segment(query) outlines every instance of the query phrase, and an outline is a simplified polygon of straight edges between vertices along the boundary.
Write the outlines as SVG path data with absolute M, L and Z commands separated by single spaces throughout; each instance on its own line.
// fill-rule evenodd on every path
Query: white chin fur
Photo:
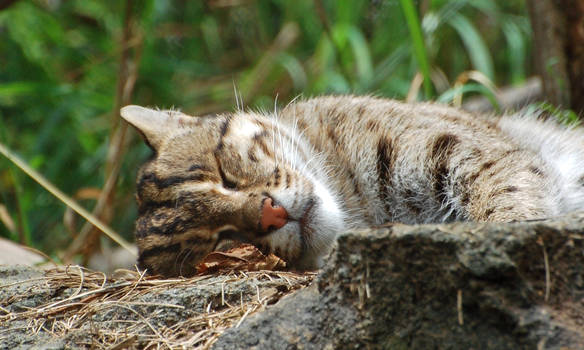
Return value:
M 344 228 L 344 217 L 336 201 L 329 191 L 317 180 L 310 179 L 314 187 L 314 194 L 318 199 L 308 220 L 305 230 L 303 240 L 302 254 L 293 264 L 296 268 L 305 270 L 316 269 L 323 267 L 324 259 L 330 252 L 337 236 Z
M 315 205 L 313 214 L 311 215 L 309 225 L 312 230 L 312 234 L 308 237 L 305 237 L 305 248 L 302 258 L 300 259 L 302 264 L 308 264 L 318 268 L 322 267 L 323 263 L 323 259 L 330 251 L 335 241 L 336 237 L 344 228 L 344 217 L 336 201 L 333 196 L 319 181 L 311 179 L 314 186 L 314 193 L 318 199 L 317 204 Z
M 300 220 L 289 221 L 285 226 L 263 238 L 263 242 L 267 243 L 271 250 L 289 263 L 292 267 L 302 270 L 313 270 L 323 267 L 324 259 L 330 252 L 337 236 L 344 228 L 344 216 L 332 194 L 319 182 L 310 177 L 309 179 L 313 186 L 313 192 L 308 196 L 315 196 L 315 203 L 309 214 L 304 217 L 305 222 L 301 225 Z M 280 196 L 282 202 L 286 200 Z

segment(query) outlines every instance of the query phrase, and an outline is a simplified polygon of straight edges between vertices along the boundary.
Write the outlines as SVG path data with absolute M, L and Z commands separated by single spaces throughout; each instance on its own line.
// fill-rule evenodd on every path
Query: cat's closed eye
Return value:
M 224 188 L 232 190 L 236 190 L 237 188 L 237 182 L 234 181 L 227 178 L 223 172 L 220 172 L 220 175 L 222 180 L 222 184 Z
M 236 183 L 238 182 L 233 179 L 227 177 L 223 169 L 222 168 L 220 160 L 216 158 L 217 165 L 219 174 L 222 182 L 222 186 L 227 189 L 232 190 L 236 190 L 238 184 Z

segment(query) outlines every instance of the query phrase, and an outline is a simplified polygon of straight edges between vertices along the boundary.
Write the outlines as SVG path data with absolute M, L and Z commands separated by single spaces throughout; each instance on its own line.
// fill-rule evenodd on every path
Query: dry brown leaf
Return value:
M 222 271 L 244 270 L 245 271 L 272 270 L 280 270 L 286 267 L 286 263 L 278 257 L 273 254 L 265 255 L 260 252 L 255 246 L 248 244 L 244 244 L 224 252 L 217 251 L 209 253 L 196 267 L 198 274 L 210 274 Z
M 83 200 L 90 199 L 97 200 L 99 197 L 102 191 L 101 189 L 93 187 L 85 187 L 80 189 L 75 193 L 74 198 L 76 199 Z

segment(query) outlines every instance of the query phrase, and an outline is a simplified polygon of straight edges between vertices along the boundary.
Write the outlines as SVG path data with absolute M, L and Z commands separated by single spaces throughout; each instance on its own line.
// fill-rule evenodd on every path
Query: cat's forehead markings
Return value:
M 247 119 L 242 118 L 238 118 L 232 122 L 234 123 L 232 130 L 232 134 L 237 137 L 241 137 L 245 139 L 251 138 L 258 133 L 262 131 L 261 127 L 257 124 Z
M 224 188 L 221 184 L 210 182 L 199 182 L 201 183 L 193 182 L 184 182 L 184 183 L 177 185 L 177 189 L 181 189 L 193 192 L 201 193 L 206 194 L 210 193 L 219 194 L 227 196 L 231 196 L 234 195 L 234 192 Z

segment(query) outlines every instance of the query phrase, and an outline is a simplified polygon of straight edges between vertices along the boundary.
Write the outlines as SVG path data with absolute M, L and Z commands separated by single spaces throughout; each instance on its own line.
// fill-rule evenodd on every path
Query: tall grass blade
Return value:
M 424 79 L 423 82 L 425 97 L 430 98 L 433 94 L 430 75 L 430 66 L 420 23 L 416 9 L 412 0 L 400 0 L 404 16 L 405 16 L 414 50 L 414 55 L 418 64 L 419 68 Z
M 493 82 L 483 73 L 475 70 L 471 71 L 467 71 L 460 74 L 457 78 L 454 84 L 455 88 L 465 85 L 469 81 L 473 80 L 485 87 L 490 91 L 490 95 L 496 97 L 497 93 L 497 89 Z M 462 93 L 455 97 L 454 102 L 455 106 L 462 106 Z M 496 103 L 492 103 L 496 111 L 500 111 L 500 107 L 498 102 Z M 485 96 L 488 97 L 488 95 Z
M 393 51 L 374 68 L 373 76 L 364 88 L 369 89 L 374 89 L 378 88 L 381 84 L 388 80 L 391 76 L 404 61 L 408 58 L 411 48 L 408 43 L 404 43 Z
M 53 195 L 80 215 L 133 255 L 136 255 L 130 244 L 117 233 L 107 226 L 68 196 L 51 183 L 39 173 L 23 161 L 7 148 L 4 144 L 0 143 L 0 153 L 13 163 L 19 168 Z
M 281 52 L 277 57 L 277 61 L 287 72 L 289 76 L 293 83 L 294 88 L 300 90 L 306 87 L 308 82 L 307 75 L 304 68 L 299 60 L 295 57 L 285 52 Z
M 508 45 L 508 61 L 510 66 L 509 71 L 511 75 L 511 81 L 513 85 L 521 82 L 526 78 L 525 70 L 526 46 L 525 40 L 518 25 L 511 20 L 507 20 L 503 22 L 502 30 Z
M 449 24 L 455 29 L 462 40 L 467 50 L 467 52 L 474 68 L 486 75 L 489 79 L 494 80 L 494 71 L 492 59 L 490 55 L 487 46 L 479 33 L 472 23 L 464 16 L 459 14 L 450 19 Z
M 359 80 L 360 86 L 362 82 L 367 82 L 371 80 L 373 76 L 373 65 L 370 52 L 369 47 L 365 38 L 361 31 L 356 26 L 351 26 L 348 31 L 347 36 L 352 49 Z
M 490 89 L 485 86 L 481 84 L 473 83 L 468 83 L 464 85 L 458 85 L 446 91 L 440 95 L 437 99 L 438 102 L 445 103 L 452 103 L 459 108 L 461 105 L 461 101 L 458 97 L 470 92 L 475 92 L 480 94 L 486 97 L 493 106 L 496 111 L 500 111 L 500 106 L 497 100 L 496 96 Z
M 457 0 L 455 1 L 448 1 L 443 4 L 440 4 L 438 9 L 435 9 L 436 6 L 433 1 L 433 8 L 436 12 L 436 16 L 439 21 L 437 29 L 443 24 L 448 22 L 452 17 L 458 15 L 461 9 L 462 9 L 468 4 L 469 0 Z
M 473 7 L 481 11 L 487 15 L 490 16 L 494 16 L 498 17 L 500 15 L 500 11 L 499 6 L 496 1 L 488 0 L 471 0 L 473 1 L 468 1 L 468 5 Z

